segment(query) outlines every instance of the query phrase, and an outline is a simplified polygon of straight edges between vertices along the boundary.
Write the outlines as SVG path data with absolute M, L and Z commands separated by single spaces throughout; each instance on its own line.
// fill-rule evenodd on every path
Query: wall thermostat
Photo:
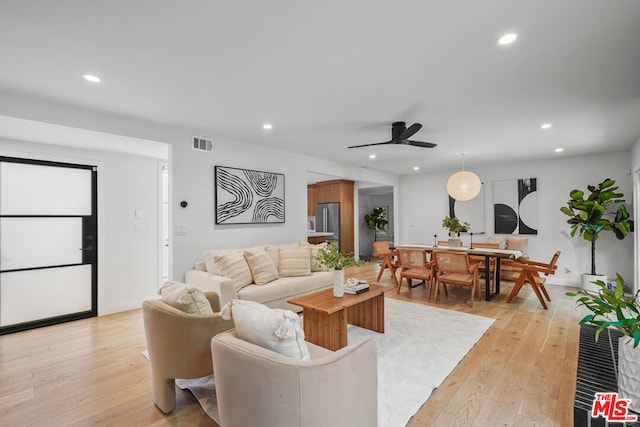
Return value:
M 186 201 L 181 201 L 180 203 L 180 207 L 182 208 L 186 208 L 188 206 L 188 202 Z

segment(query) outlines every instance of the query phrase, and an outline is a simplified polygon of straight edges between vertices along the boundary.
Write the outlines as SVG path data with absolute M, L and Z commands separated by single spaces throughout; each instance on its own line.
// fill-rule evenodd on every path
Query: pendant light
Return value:
M 448 194 L 454 199 L 458 201 L 467 201 L 476 197 L 479 193 L 481 189 L 481 182 L 479 177 L 475 173 L 464 170 L 464 153 L 462 153 L 462 170 L 451 175 L 448 180 L 446 186 Z

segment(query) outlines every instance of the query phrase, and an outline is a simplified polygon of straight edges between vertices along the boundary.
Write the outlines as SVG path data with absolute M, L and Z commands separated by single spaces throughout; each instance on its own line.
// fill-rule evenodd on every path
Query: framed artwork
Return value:
M 524 178 L 515 180 L 496 181 L 493 185 L 494 202 L 495 234 L 514 234 L 537 235 L 537 178 Z
M 478 195 L 474 198 L 468 201 L 458 201 L 449 196 L 449 217 L 456 217 L 463 222 L 467 222 L 471 225 L 471 229 L 466 231 L 473 232 L 473 234 L 483 234 L 485 231 L 485 198 L 484 183 L 481 183 L 481 189 Z
M 285 223 L 285 196 L 284 175 L 276 173 L 220 166 L 215 166 L 215 224 L 252 224 Z

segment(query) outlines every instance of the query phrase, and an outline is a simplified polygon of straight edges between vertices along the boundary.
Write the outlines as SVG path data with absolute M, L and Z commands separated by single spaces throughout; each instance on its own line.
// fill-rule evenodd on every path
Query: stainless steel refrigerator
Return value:
M 329 242 L 335 242 L 340 250 L 340 203 L 320 203 L 316 205 L 316 232 L 324 232 L 333 233 L 333 236 L 327 236 L 326 240 Z

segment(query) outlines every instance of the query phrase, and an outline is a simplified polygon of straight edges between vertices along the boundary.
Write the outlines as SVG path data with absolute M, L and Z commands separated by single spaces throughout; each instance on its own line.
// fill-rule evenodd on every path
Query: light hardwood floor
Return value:
M 451 287 L 448 298 L 441 296 L 436 304 L 427 300 L 424 285 L 409 292 L 405 284 L 399 296 L 393 291 L 386 296 L 494 318 L 494 324 L 409 422 L 408 426 L 573 426 L 573 401 L 578 347 L 579 317 L 572 299 L 564 295 L 568 288 L 547 286 L 552 298 L 548 311 L 543 309 L 527 285 L 512 304 L 505 303 L 512 284 L 506 281 L 498 300 L 476 302 L 472 309 L 463 302 L 469 295 L 469 289 Z M 127 312 L 69 323 L 0 337 L 0 426 L 68 426 L 100 425 L 135 426 L 215 426 L 189 392 L 177 391 L 177 409 L 169 415 L 162 414 L 151 401 L 149 363 L 141 354 L 145 347 L 141 310 Z M 373 281 L 373 270 L 360 269 L 358 277 Z M 391 284 L 390 276 L 385 272 L 381 283 Z

